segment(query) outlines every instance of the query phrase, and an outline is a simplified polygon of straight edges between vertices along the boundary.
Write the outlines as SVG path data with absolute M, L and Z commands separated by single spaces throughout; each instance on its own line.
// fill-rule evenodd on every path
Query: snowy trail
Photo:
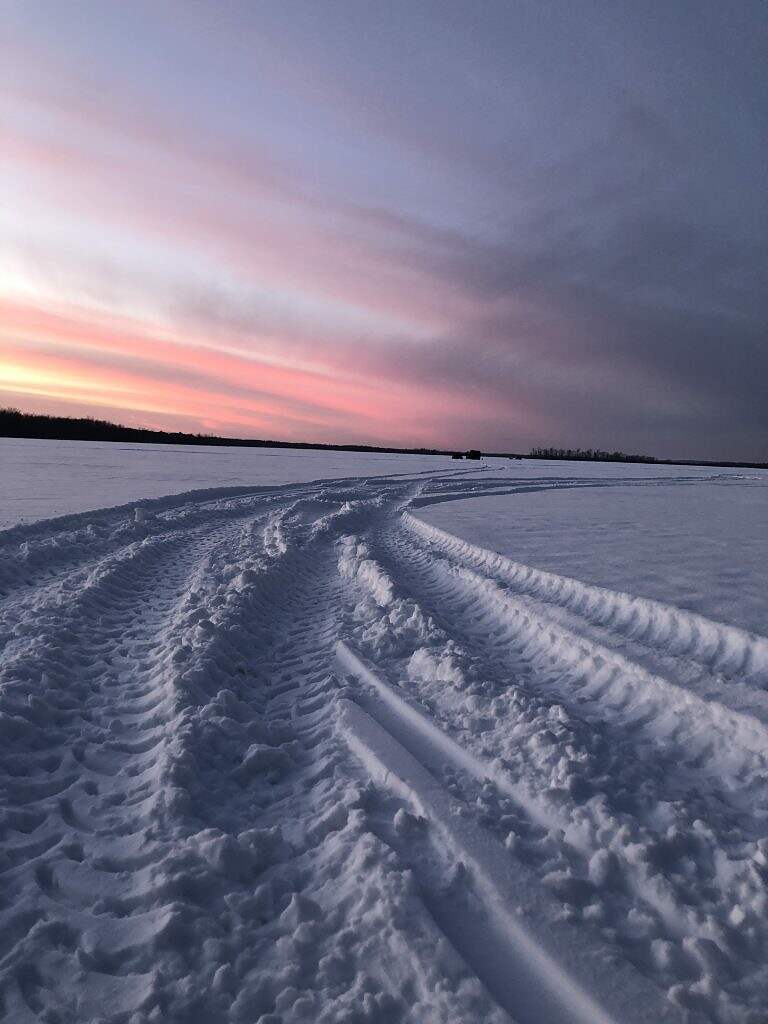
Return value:
M 716 700 L 704 700 L 686 686 L 689 638 L 683 656 L 677 655 L 675 626 L 660 629 L 665 638 L 655 644 L 667 674 L 651 674 L 642 664 L 615 649 L 627 632 L 633 635 L 637 626 L 620 621 L 616 635 L 597 638 L 587 622 L 570 621 L 567 626 L 543 601 L 522 600 L 492 576 L 480 574 L 437 555 L 436 544 L 419 547 L 399 530 L 382 565 L 432 611 L 437 621 L 454 640 L 462 640 L 484 654 L 491 653 L 511 676 L 525 677 L 528 688 L 552 694 L 580 716 L 610 726 L 614 735 L 625 734 L 643 757 L 668 759 L 667 777 L 677 771 L 703 785 L 709 779 L 729 787 L 732 800 L 768 815 L 768 727 L 750 717 L 732 711 Z M 766 641 L 670 608 L 668 616 L 693 620 L 688 632 L 698 640 L 705 631 L 723 634 L 710 643 L 710 660 L 725 661 L 733 650 L 748 682 L 749 667 L 764 660 L 768 647 Z M 694 681 L 698 687 L 707 671 L 700 668 Z M 659 619 L 665 610 L 658 603 L 653 610 Z
M 582 1024 L 665 1021 L 765 1022 L 768 940 L 768 640 L 663 604 L 570 581 L 484 551 L 428 525 L 408 510 L 455 498 L 530 490 L 532 484 L 465 467 L 436 473 L 200 492 L 15 528 L 0 536 L 0 1020 L 49 1022 L 398 1021 Z M 553 475 L 535 485 L 545 490 L 575 483 Z M 610 487 L 605 476 L 577 486 Z

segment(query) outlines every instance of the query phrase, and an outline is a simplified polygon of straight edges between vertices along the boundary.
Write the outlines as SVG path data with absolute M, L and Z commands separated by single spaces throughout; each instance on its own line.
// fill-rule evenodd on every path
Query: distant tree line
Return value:
M 0 408 L 0 437 L 192 445 L 243 447 L 263 447 L 283 449 L 347 451 L 381 453 L 437 455 L 472 458 L 480 458 L 480 451 L 472 450 L 462 454 L 455 451 L 429 448 L 406 448 L 364 445 L 281 441 L 268 439 L 244 439 L 197 433 L 173 432 L 132 427 L 90 417 L 78 418 L 27 413 L 15 408 Z M 768 462 L 747 462 L 656 459 L 652 457 L 591 449 L 565 449 L 550 447 L 536 447 L 526 456 L 500 452 L 487 452 L 487 457 L 555 459 L 614 462 L 651 463 L 670 465 L 719 466 L 743 468 L 768 468 Z
M 635 454 L 628 454 L 617 451 L 610 452 L 594 449 L 566 449 L 550 447 L 537 447 L 531 449 L 529 457 L 543 459 L 557 459 L 637 463 L 654 463 L 660 460 L 650 456 Z
M 266 439 L 243 439 L 196 433 L 172 432 L 131 427 L 89 417 L 77 418 L 26 413 L 16 408 L 0 408 L 0 437 L 170 444 L 306 449 L 413 454 L 445 455 L 449 453 L 427 448 L 398 448 L 374 446 L 281 441 Z
M 768 462 L 729 461 L 724 460 L 718 461 L 675 459 L 661 459 L 644 455 L 628 454 L 617 451 L 610 452 L 592 449 L 566 449 L 550 447 L 536 447 L 531 449 L 528 458 L 635 463 L 644 463 L 664 465 L 745 468 L 768 469 Z

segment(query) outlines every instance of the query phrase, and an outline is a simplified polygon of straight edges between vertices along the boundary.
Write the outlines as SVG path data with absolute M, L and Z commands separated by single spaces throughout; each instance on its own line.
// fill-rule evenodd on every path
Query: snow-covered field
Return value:
M 768 641 L 764 627 L 767 475 L 667 467 L 494 462 L 477 465 L 411 457 L 219 451 L 209 473 L 177 450 L 139 456 L 85 445 L 64 459 L 53 444 L 16 442 L 5 519 L 69 513 L 0 532 L 0 775 L 0 1018 L 17 1022 L 261 1022 L 399 1022 L 583 1024 L 692 1021 L 765 1023 L 768 1000 Z M 165 498 L 162 493 L 209 486 L 219 489 Z M 121 482 L 104 484 L 99 458 Z
M 13 439 L 0 439 L 0 530 L 24 522 L 197 489 L 216 487 L 302 483 L 321 478 L 383 474 L 444 467 L 445 458 L 272 449 Z
M 706 483 L 648 481 L 646 486 L 572 487 L 462 500 L 420 509 L 422 518 L 469 541 L 531 566 L 603 587 L 661 600 L 748 629 L 768 633 L 768 473 L 759 471 L 728 471 Z

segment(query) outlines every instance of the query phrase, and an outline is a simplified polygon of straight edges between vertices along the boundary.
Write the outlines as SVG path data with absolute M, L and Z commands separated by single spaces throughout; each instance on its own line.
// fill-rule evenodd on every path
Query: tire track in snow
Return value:
M 677 683 L 647 671 L 617 651 L 595 643 L 585 630 L 573 631 L 547 615 L 546 607 L 520 600 L 494 580 L 412 543 L 400 531 L 387 535 L 394 540 L 385 548 L 394 565 L 391 575 L 405 582 L 414 594 L 424 596 L 451 636 L 461 637 L 499 655 L 513 673 L 527 675 L 533 685 L 553 693 L 569 707 L 608 723 L 624 734 L 636 733 L 641 741 L 637 749 L 643 757 L 644 739 L 665 752 L 672 768 L 678 764 L 682 773 L 713 781 L 724 796 L 768 812 L 768 728 L 750 716 L 735 713 L 718 702 L 703 700 Z
M 709 673 L 718 673 L 762 689 L 768 688 L 768 640 L 739 628 L 712 621 L 703 616 L 649 599 L 616 592 L 527 566 L 464 541 L 406 512 L 403 517 L 403 524 L 433 552 L 439 552 L 453 562 L 482 572 L 496 581 L 508 585 L 515 593 L 532 597 L 547 605 L 569 610 L 590 624 L 607 627 L 608 631 L 670 657 L 695 661 Z
M 6 571 L 1 599 L 0 752 L 0 1016 L 10 1020 L 147 1024 L 151 1021 L 378 1022 L 532 1021 L 544 1005 L 550 1022 L 679 1018 L 754 1024 L 765 990 L 758 968 L 764 951 L 768 844 L 756 838 L 766 781 L 762 724 L 685 690 L 695 662 L 716 686 L 720 675 L 754 685 L 761 665 L 732 632 L 709 639 L 675 613 L 636 607 L 633 598 L 533 577 L 445 536 L 426 538 L 401 511 L 410 504 L 500 491 L 500 480 L 464 468 L 426 476 L 375 477 L 184 496 L 37 525 L 0 536 Z M 335 644 L 350 639 L 375 668 L 340 683 Z M 668 676 L 636 664 L 640 645 L 686 668 Z M 612 1003 L 607 978 L 613 972 L 638 998 Z
M 32 813 L 33 831 L 45 845 L 39 856 L 18 858 L 5 873 L 5 884 L 17 894 L 10 923 L 6 914 L 3 931 L 15 941 L 6 954 L 9 1011 L 39 1013 L 52 1005 L 75 1018 L 96 1012 L 106 985 L 114 1006 L 128 1013 L 145 995 L 151 972 L 129 969 L 141 944 L 162 928 L 162 913 L 144 908 L 152 871 L 159 857 L 157 844 L 148 836 L 163 796 L 159 768 L 170 728 L 169 697 L 161 652 L 168 621 L 197 564 L 217 537 L 216 529 L 195 544 L 177 536 L 141 541 L 99 563 L 74 601 L 50 617 L 36 657 L 17 649 L 4 665 L 3 723 L 19 767 L 29 766 L 30 749 L 44 748 L 56 791 L 34 794 L 14 777 L 5 780 L 6 829 L 18 830 L 19 821 Z M 69 964 L 82 978 L 76 1002 L 62 998 L 59 977 Z M 39 693 L 23 707 L 13 699 L 33 680 Z M 11 840 L 4 848 L 12 857 L 18 848 Z M 87 978 L 98 978 L 96 995 Z
M 444 907 L 440 889 L 445 886 L 446 864 L 436 883 L 414 859 L 416 873 L 424 876 L 428 905 L 445 931 L 498 1000 L 519 1024 L 535 1024 L 543 1019 L 581 1024 L 608 1024 L 621 1019 L 621 1006 L 630 990 L 643 1005 L 645 1020 L 659 1022 L 677 1016 L 650 986 L 643 986 L 638 977 L 611 964 L 606 972 L 606 961 L 597 950 L 589 950 L 582 960 L 557 932 L 557 924 L 541 903 L 534 909 L 530 904 L 531 876 L 515 865 L 502 845 L 457 810 L 456 802 L 438 780 L 446 764 L 483 782 L 490 780 L 518 800 L 525 796 L 491 764 L 485 763 L 442 731 L 433 721 L 381 679 L 342 641 L 336 649 L 341 669 L 363 684 L 363 691 L 353 690 L 353 702 L 344 708 L 341 732 L 374 779 L 407 802 L 416 818 L 401 814 L 395 825 L 418 836 L 424 822 L 437 833 L 438 855 L 463 873 L 467 870 L 482 909 Z M 599 994 L 596 1000 L 575 980 L 581 973 Z M 617 986 L 623 991 L 621 1001 L 610 1011 Z M 535 816 L 536 808 L 528 803 L 526 809 Z M 479 929 L 483 944 L 476 945 Z M 529 903 L 524 914 L 517 908 Z
M 217 1020 L 252 1021 L 275 1013 L 283 1020 L 406 1020 L 410 1014 L 445 1022 L 477 1016 L 500 1024 L 502 1017 L 467 968 L 448 946 L 436 957 L 439 935 L 422 917 L 404 869 L 366 826 L 363 786 L 335 732 L 337 688 L 331 670 L 343 585 L 335 569 L 334 541 L 341 528 L 364 528 L 382 516 L 382 497 L 345 487 L 294 493 L 271 513 L 256 499 L 251 509 L 194 509 L 194 529 L 160 528 L 126 545 L 120 536 L 86 571 L 68 601 L 51 601 L 40 587 L 38 606 L 17 617 L 3 667 L 0 725 L 9 744 L 2 762 L 2 877 L 7 899 L 0 909 L 0 1016 L 15 1020 L 140 1022 Z
M 765 727 L 759 721 L 705 701 L 641 668 L 613 650 L 597 648 L 589 636 L 568 631 L 538 603 L 514 597 L 491 581 L 414 542 L 413 534 L 395 524 L 368 543 L 347 542 L 341 553 L 342 569 L 366 596 L 348 620 L 347 631 L 388 676 L 410 689 L 456 739 L 528 790 L 515 808 L 474 788 L 466 797 L 481 805 L 481 815 L 513 825 L 507 840 L 526 862 L 540 862 L 539 875 L 575 917 L 598 926 L 604 935 L 619 939 L 630 961 L 668 988 L 671 999 L 701 1019 L 752 1020 L 762 1001 L 762 980 L 755 966 L 766 943 L 764 890 L 766 758 Z M 545 836 L 535 831 L 548 816 L 554 825 Z

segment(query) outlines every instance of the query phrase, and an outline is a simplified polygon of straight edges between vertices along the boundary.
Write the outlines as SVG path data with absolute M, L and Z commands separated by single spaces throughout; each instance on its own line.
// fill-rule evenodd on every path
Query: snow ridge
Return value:
M 403 517 L 404 524 L 429 544 L 465 565 L 481 569 L 512 587 L 516 593 L 525 594 L 576 612 L 591 623 L 607 626 L 624 637 L 656 647 L 668 649 L 671 654 L 692 658 L 708 669 L 756 686 L 768 688 L 768 640 L 735 627 L 712 621 L 703 616 L 649 599 L 611 591 L 552 573 L 530 567 L 462 540 L 406 512 Z

